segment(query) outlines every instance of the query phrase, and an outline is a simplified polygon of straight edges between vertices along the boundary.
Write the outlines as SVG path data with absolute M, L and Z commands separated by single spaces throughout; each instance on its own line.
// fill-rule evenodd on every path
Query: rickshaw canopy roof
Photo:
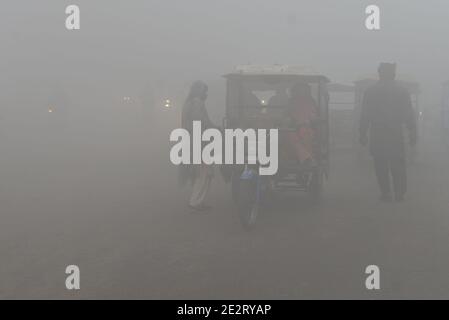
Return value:
M 329 79 L 325 76 L 315 72 L 310 67 L 277 65 L 271 66 L 261 66 L 250 65 L 246 66 L 238 66 L 234 72 L 224 75 L 225 78 L 229 80 L 258 79 L 265 79 L 269 78 L 273 79 L 298 80 L 303 80 L 309 82 L 322 82 L 329 83 Z

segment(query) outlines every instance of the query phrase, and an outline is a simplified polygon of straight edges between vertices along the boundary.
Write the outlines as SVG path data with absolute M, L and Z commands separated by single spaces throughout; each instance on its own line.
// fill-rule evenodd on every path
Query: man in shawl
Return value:
M 192 184 L 192 191 L 189 203 L 189 207 L 196 212 L 209 210 L 211 208 L 203 204 L 208 193 L 213 175 L 213 169 L 212 165 L 200 164 L 195 165 L 181 165 L 180 167 L 179 176 L 181 185 L 186 184 L 190 180 Z M 183 107 L 182 114 L 182 127 L 190 133 L 190 137 L 193 137 L 193 121 L 201 121 L 201 126 L 202 130 L 215 127 L 211 121 L 205 106 L 205 102 L 207 98 L 208 88 L 204 82 L 200 81 L 196 81 L 192 86 L 189 94 Z

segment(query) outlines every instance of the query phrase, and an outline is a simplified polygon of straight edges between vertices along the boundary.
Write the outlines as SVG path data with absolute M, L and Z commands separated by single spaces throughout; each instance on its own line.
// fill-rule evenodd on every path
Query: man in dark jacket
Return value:
M 390 174 L 393 181 L 394 196 L 396 201 L 403 201 L 406 190 L 406 169 L 405 150 L 403 130 L 404 126 L 407 127 L 411 145 L 414 146 L 417 140 L 417 135 L 416 122 L 410 96 L 407 90 L 397 85 L 395 81 L 396 73 L 396 64 L 383 63 L 378 67 L 379 77 L 379 81 L 373 86 L 367 89 L 364 96 L 362 107 L 360 125 L 360 142 L 365 146 L 368 142 L 368 130 L 371 155 L 373 156 L 376 174 L 381 193 L 381 201 L 391 201 L 392 197 L 390 183 Z

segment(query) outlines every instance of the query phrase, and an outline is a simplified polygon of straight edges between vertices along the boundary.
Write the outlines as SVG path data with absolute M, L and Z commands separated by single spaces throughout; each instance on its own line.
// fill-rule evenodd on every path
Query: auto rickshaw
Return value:
M 319 202 L 323 188 L 323 184 L 329 173 L 329 98 L 327 90 L 328 79 L 324 76 L 299 67 L 278 66 L 268 67 L 245 66 L 238 67 L 236 71 L 224 76 L 227 82 L 226 111 L 223 127 L 231 129 L 278 129 L 279 144 L 278 172 L 272 176 L 262 176 L 258 174 L 257 165 L 225 165 L 222 171 L 231 183 L 232 195 L 234 201 L 237 206 L 241 222 L 245 229 L 251 229 L 255 225 L 259 211 L 264 200 L 274 193 L 289 190 L 304 192 L 309 194 L 313 202 Z M 289 119 L 289 111 L 292 107 L 291 91 L 294 86 L 299 84 L 306 87 L 313 98 L 313 106 L 316 115 L 313 121 L 313 163 L 302 163 L 290 157 L 288 151 L 291 147 L 289 140 L 284 138 L 299 131 L 301 127 Z M 254 155 L 246 154 L 245 157 L 254 157 Z

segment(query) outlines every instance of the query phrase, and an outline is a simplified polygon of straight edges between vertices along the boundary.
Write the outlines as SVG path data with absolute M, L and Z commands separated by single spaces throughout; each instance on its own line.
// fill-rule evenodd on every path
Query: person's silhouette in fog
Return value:
M 390 174 L 393 181 L 394 196 L 396 201 L 402 201 L 406 192 L 406 170 L 405 149 L 403 131 L 405 125 L 408 129 L 410 143 L 414 146 L 417 140 L 417 135 L 416 122 L 410 96 L 407 90 L 397 85 L 395 81 L 396 73 L 396 64 L 385 63 L 381 63 L 378 69 L 379 75 L 379 81 L 373 86 L 367 89 L 364 95 L 361 114 L 360 127 L 360 141 L 362 145 L 368 144 L 368 131 L 371 154 L 374 160 L 375 170 L 381 193 L 381 201 L 392 201 L 392 196 L 390 182 Z
M 213 167 L 212 165 L 208 165 L 203 163 L 204 164 L 192 165 L 180 165 L 179 178 L 181 185 L 185 184 L 189 180 L 193 183 L 193 188 L 188 206 L 195 212 L 204 212 L 210 210 L 211 208 L 203 203 L 205 200 L 210 188 L 210 184 L 214 174 Z M 208 87 L 203 81 L 196 81 L 192 86 L 188 97 L 183 107 L 182 114 L 182 127 L 188 131 L 193 138 L 193 121 L 201 121 L 202 131 L 211 128 L 215 128 L 215 126 L 210 119 L 205 104 L 208 94 Z

